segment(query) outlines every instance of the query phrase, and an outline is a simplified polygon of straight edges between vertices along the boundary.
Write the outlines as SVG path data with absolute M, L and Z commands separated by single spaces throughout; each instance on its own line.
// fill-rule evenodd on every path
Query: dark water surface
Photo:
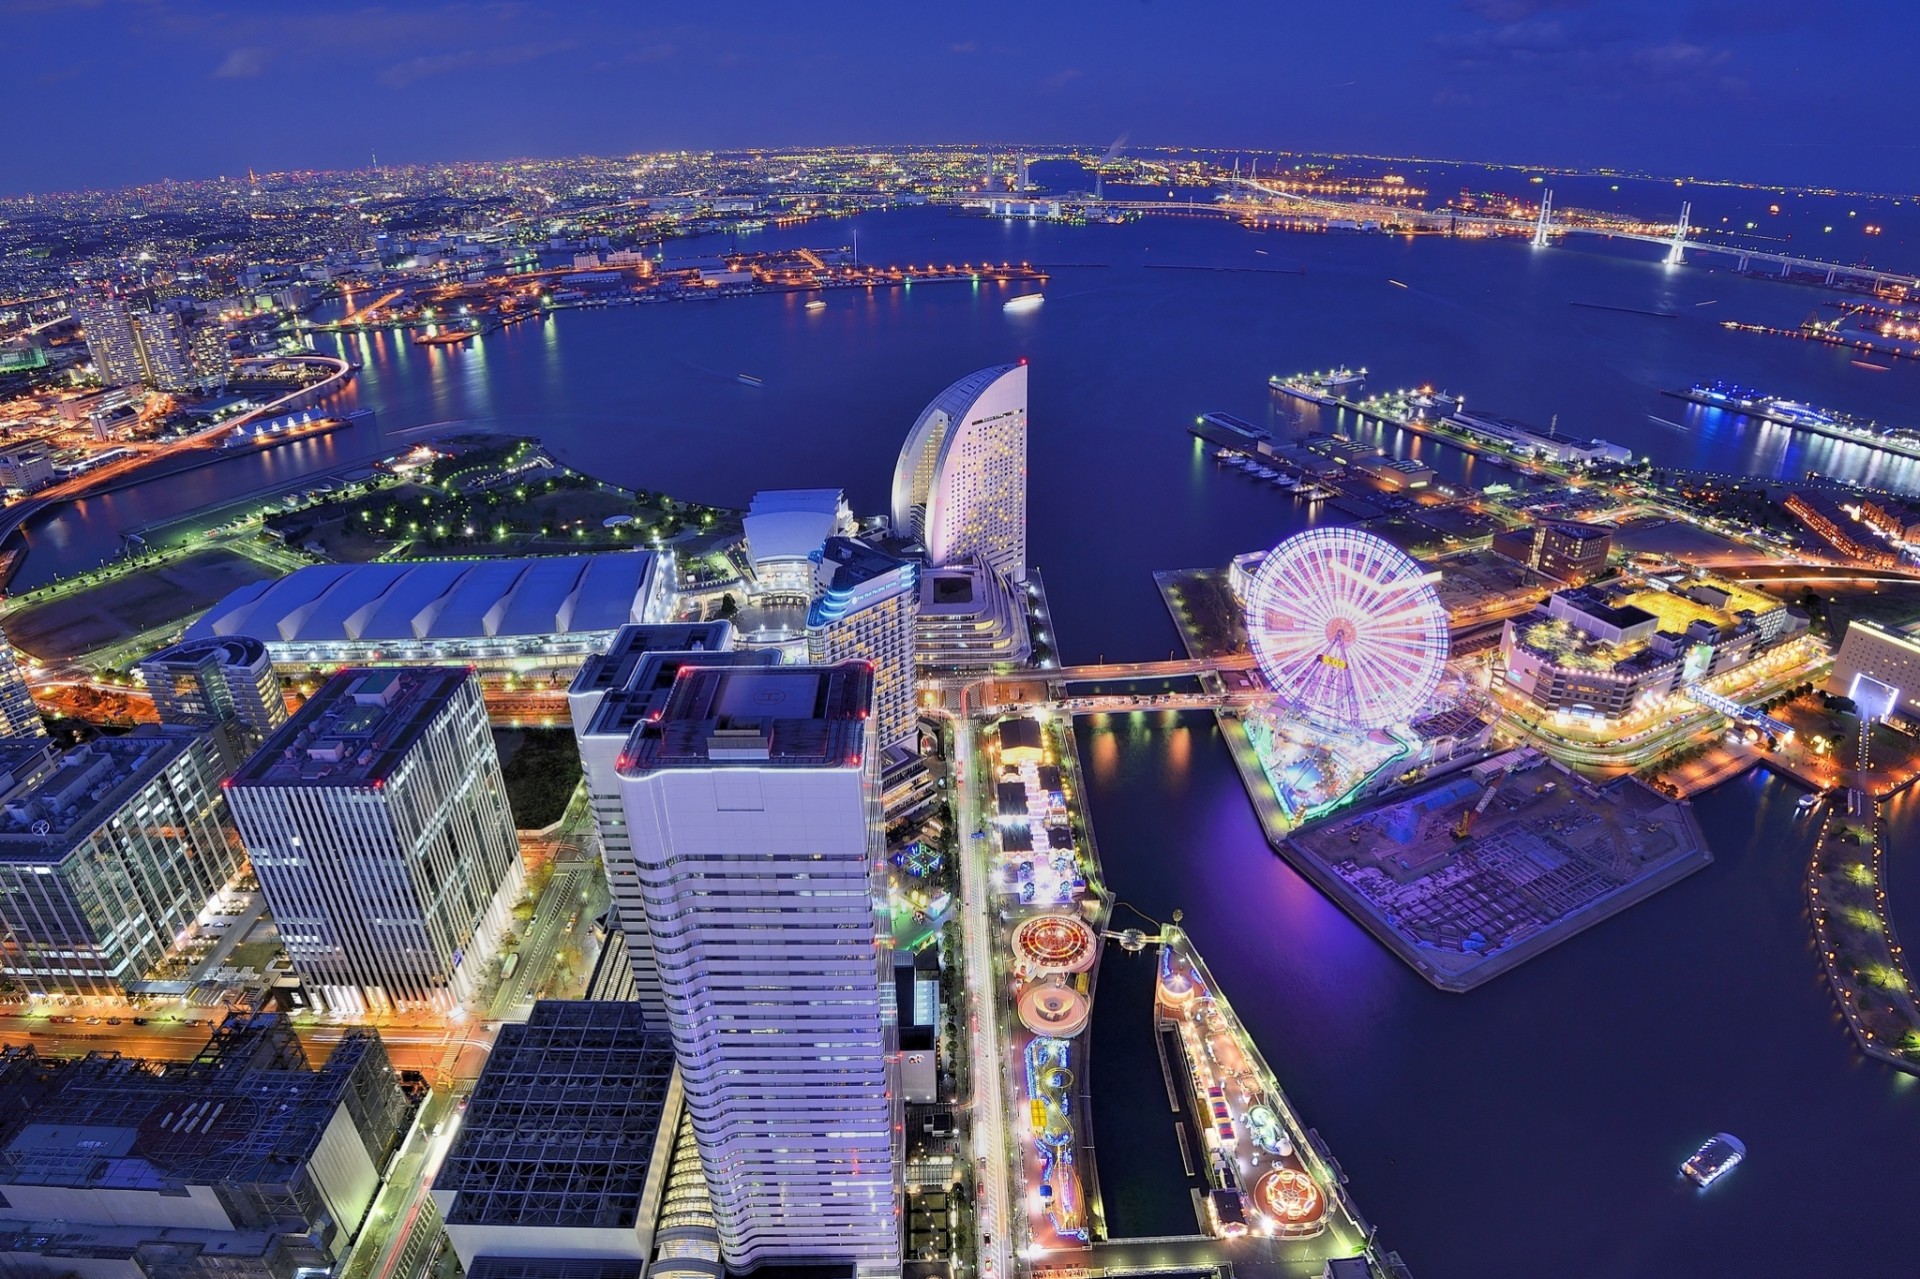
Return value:
M 1466 996 L 1436 992 L 1269 851 L 1210 716 L 1082 719 L 1079 730 L 1105 868 L 1114 893 L 1161 920 L 1175 908 L 1294 1101 L 1343 1163 L 1361 1207 L 1423 1279 L 1478 1276 L 1912 1275 L 1904 1214 L 1894 1208 L 1913 1184 L 1920 1141 L 1920 1086 L 1855 1052 L 1814 955 L 1803 875 L 1813 828 L 1792 811 L 1800 789 L 1762 773 L 1729 784 L 1695 802 L 1717 860 L 1706 870 Z M 1094 1058 L 1094 1121 L 1110 1215 L 1126 1217 L 1113 1182 L 1154 1157 L 1163 1123 L 1150 1106 L 1159 1081 Z M 1723 1129 L 1744 1138 L 1752 1156 L 1707 1195 L 1677 1180 L 1677 1166 L 1704 1137 Z M 1897 837 L 1920 859 L 1920 827 L 1905 808 Z M 1847 1222 L 1842 1245 L 1819 1222 Z M 1115 1219 L 1116 1232 L 1158 1223 Z

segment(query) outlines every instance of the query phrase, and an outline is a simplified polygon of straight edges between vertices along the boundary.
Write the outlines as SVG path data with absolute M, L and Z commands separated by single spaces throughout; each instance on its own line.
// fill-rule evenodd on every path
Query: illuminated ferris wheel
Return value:
M 1315 720 L 1338 727 L 1374 729 L 1409 720 L 1425 705 L 1438 686 L 1448 654 L 1447 618 L 1429 572 L 1383 538 L 1352 528 L 1319 528 L 1292 537 L 1275 546 L 1253 576 L 1246 598 L 1247 625 L 1255 658 L 1274 689 L 1292 705 Z

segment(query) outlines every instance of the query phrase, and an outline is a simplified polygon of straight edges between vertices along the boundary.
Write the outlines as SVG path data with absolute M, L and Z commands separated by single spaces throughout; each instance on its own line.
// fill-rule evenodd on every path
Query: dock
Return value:
M 1779 425 L 1791 430 L 1830 438 L 1884 454 L 1920 461 L 1920 441 L 1909 443 L 1878 433 L 1865 424 L 1855 426 L 1839 419 L 1826 423 L 1784 416 L 1760 406 L 1742 407 L 1695 390 L 1668 390 L 1661 394 L 1704 407 Z

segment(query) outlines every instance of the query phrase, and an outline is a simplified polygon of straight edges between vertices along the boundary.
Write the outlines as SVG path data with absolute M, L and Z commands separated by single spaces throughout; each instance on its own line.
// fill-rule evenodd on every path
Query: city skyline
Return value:
M 1830 13 L 1790 0 L 1399 0 L 1305 12 L 1238 0 L 1026 7 L 645 9 L 598 0 L 382 0 L 315 12 L 210 0 L 0 0 L 0 70 L 32 105 L 0 192 L 0 1271 L 204 1279 L 1137 1279 L 1174 1272 L 1261 1279 L 1821 1273 L 1839 1221 L 1862 1279 L 1895 1279 L 1912 1233 L 1894 1208 L 1920 1141 L 1920 987 L 1898 937 L 1920 934 L 1920 525 L 1920 195 L 1877 93 L 1905 70 L 1920 19 L 1881 0 Z M 9 198 L 3 188 L 82 173 L 134 174 L 132 187 Z M 1386 158 L 1416 152 L 1562 158 L 1550 168 Z M 1014 138 L 994 145 L 832 145 L 852 135 Z
M 1786 0 L 1736 5 L 1716 0 L 1662 6 L 1643 0 L 1468 0 L 1444 9 L 1397 0 L 1363 21 L 1343 12 L 1276 12 L 1243 3 L 1050 11 L 998 5 L 956 13 L 842 5 L 835 23 L 760 6 L 750 20 L 635 23 L 623 8 L 441 3 L 371 5 L 345 15 L 276 13 L 222 3 L 55 5 L 19 0 L 0 73 L 67 101 L 69 122 L 98 145 L 29 149 L 14 159 L 2 195 L 118 187 L 172 178 L 397 164 L 495 162 L 514 157 L 825 145 L 889 145 L 966 138 L 1017 145 L 1069 138 L 1082 145 L 1234 147 L 1596 168 L 1859 190 L 1899 190 L 1915 145 L 1849 128 L 1878 110 L 1869 85 L 1896 74 L 1920 18 L 1878 0 L 1832 12 Z M 157 64 L 184 90 L 167 103 L 132 96 Z M 327 122 L 323 138 L 286 122 L 308 110 Z M 955 98 L 936 87 L 957 80 L 984 90 Z M 1845 63 L 1851 73 L 1838 88 L 1819 68 Z M 112 122 L 138 109 L 143 129 L 115 129 Z M 876 130 L 874 100 L 890 104 Z

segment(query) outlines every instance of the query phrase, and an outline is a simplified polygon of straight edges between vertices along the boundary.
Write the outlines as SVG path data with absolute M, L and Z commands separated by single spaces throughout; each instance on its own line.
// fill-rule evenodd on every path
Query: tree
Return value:
M 739 607 L 732 593 L 724 593 L 719 608 L 719 617 L 730 620 L 736 617 L 739 611 Z

